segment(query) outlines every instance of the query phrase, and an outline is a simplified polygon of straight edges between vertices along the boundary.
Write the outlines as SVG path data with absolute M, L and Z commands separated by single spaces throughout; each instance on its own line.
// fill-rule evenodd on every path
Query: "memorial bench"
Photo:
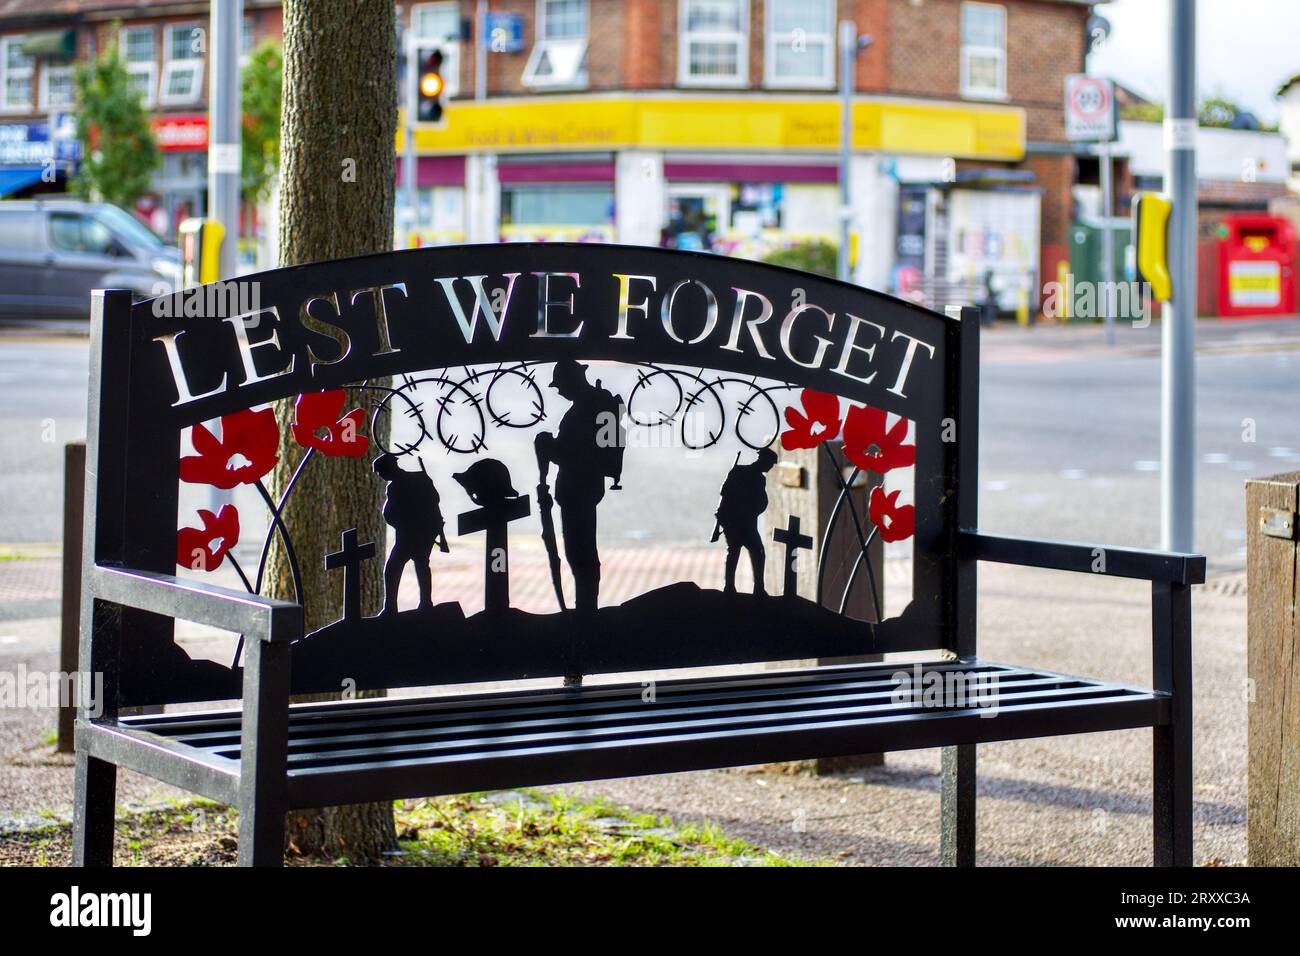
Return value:
M 75 864 L 112 864 L 116 767 L 128 768 L 238 808 L 240 864 L 279 865 L 289 809 L 921 748 L 942 747 L 941 857 L 948 865 L 975 862 L 975 753 L 979 743 L 1140 727 L 1153 729 L 1155 863 L 1192 864 L 1191 586 L 1204 580 L 1203 557 L 990 535 L 977 531 L 978 323 L 975 310 L 935 312 L 851 285 L 767 265 L 691 253 L 613 246 L 507 245 L 427 249 L 294 267 L 133 304 L 129 291 L 96 291 L 93 302 L 80 670 L 104 678 L 99 702 L 82 701 L 76 727 Z M 911 505 L 882 488 L 866 523 L 847 499 L 861 536 L 911 543 L 912 592 L 902 613 L 856 621 L 798 594 L 793 555 L 813 543 L 796 528 L 776 529 L 786 554 L 783 595 L 738 594 L 682 581 L 609 607 L 566 606 L 545 461 L 532 500 L 507 486 L 503 500 L 464 482 L 478 510 L 462 515 L 462 531 L 487 530 L 484 610 L 468 615 L 449 603 L 364 617 L 358 569 L 385 552 L 343 523 L 338 553 L 296 557 L 295 579 L 310 559 L 344 581 L 343 619 L 306 635 L 300 604 L 207 583 L 203 573 L 232 555 L 226 511 L 184 531 L 179 488 L 206 475 L 255 483 L 268 469 L 267 405 L 297 397 L 294 437 L 312 454 L 353 456 L 362 470 L 386 452 L 413 463 L 437 452 L 480 459 L 500 429 L 546 429 L 549 365 L 579 359 L 637 367 L 623 423 L 678 428 L 689 415 L 713 413 L 744 446 L 825 447 L 842 431 L 841 455 L 854 466 L 911 478 Z M 1152 688 L 985 661 L 976 656 L 976 569 L 982 560 L 1152 582 Z M 503 528 L 537 506 L 558 601 L 552 613 L 509 607 Z M 290 704 L 290 695 L 543 678 L 554 687 Z M 192 659 L 174 640 L 174 621 L 197 622 L 241 635 L 232 664 Z M 556 491 L 568 556 L 591 589 L 598 580 L 581 561 L 573 460 L 556 451 Z M 772 667 L 771 663 L 925 651 L 924 661 Z M 637 673 L 740 664 L 765 668 L 649 681 Z M 508 388 L 537 399 L 522 420 L 504 398 Z M 236 707 L 162 712 L 162 705 L 233 700 Z M 651 394 L 676 396 L 657 418 L 638 411 Z M 291 554 L 292 534 L 274 513 L 263 551 L 277 533 Z M 365 412 L 343 413 L 343 395 L 373 394 Z M 478 415 L 468 445 L 449 415 Z M 629 457 L 621 495 L 643 494 Z M 396 438 L 402 418 L 418 422 L 417 441 Z M 616 683 L 582 684 L 584 675 L 630 675 Z M 359 449 L 345 425 L 370 424 Z M 561 393 L 575 410 L 597 393 Z M 933 699 L 909 675 L 948 689 Z

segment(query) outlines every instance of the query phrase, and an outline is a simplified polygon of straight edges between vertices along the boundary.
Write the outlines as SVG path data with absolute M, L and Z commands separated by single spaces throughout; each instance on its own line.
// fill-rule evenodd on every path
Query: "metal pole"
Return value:
M 210 12 L 209 46 L 211 63 L 209 103 L 211 132 L 208 156 L 208 183 L 210 216 L 222 224 L 226 233 L 221 245 L 219 273 L 223 280 L 237 276 L 240 198 L 241 140 L 240 36 L 243 17 L 243 0 L 213 0 Z
M 1173 206 L 1167 240 L 1173 292 L 1162 322 L 1162 432 L 1161 436 L 1162 542 L 1165 549 L 1188 552 L 1194 550 L 1195 456 L 1195 363 L 1197 190 L 1195 164 L 1196 109 L 1195 96 L 1195 0 L 1172 0 L 1170 39 L 1170 98 L 1164 126 L 1167 161 L 1164 180 Z
M 418 100 L 417 90 L 419 81 L 420 65 L 417 61 L 417 47 L 413 29 L 406 32 L 406 59 L 405 112 L 403 136 L 402 181 L 403 196 L 401 217 L 403 232 L 400 243 L 404 247 L 412 247 L 411 237 L 418 222 L 418 199 L 417 188 L 418 166 L 415 148 L 414 126 Z
M 841 103 L 841 135 L 839 165 L 840 205 L 840 239 L 838 252 L 837 275 L 841 281 L 851 281 L 849 252 L 852 214 L 851 201 L 851 159 L 852 155 L 854 70 L 858 44 L 856 23 L 843 19 L 839 24 L 839 88 Z
M 1112 307 L 1114 301 L 1113 236 L 1111 220 L 1114 205 L 1113 194 L 1113 158 L 1111 142 L 1102 142 L 1099 147 L 1102 218 L 1102 268 L 1101 272 L 1103 293 L 1098 298 L 1104 320 L 1106 341 L 1109 346 L 1115 344 L 1115 318 Z
M 487 94 L 487 64 L 488 46 L 490 39 L 487 35 L 488 0 L 477 0 L 475 27 L 474 33 L 475 53 L 475 101 L 483 101 Z

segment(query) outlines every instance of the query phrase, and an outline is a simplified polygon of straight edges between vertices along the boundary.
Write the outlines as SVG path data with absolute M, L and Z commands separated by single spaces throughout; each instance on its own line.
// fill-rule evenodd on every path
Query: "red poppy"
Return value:
M 872 490 L 869 500 L 869 513 L 871 521 L 880 531 L 882 539 L 887 542 L 901 541 L 912 536 L 914 532 L 915 508 L 911 505 L 897 506 L 897 500 L 901 491 L 896 490 L 887 494 L 881 486 L 876 486 Z
M 292 425 L 293 436 L 302 447 L 315 449 L 325 455 L 357 458 L 366 455 L 369 438 L 359 433 L 365 417 L 365 410 L 358 408 L 339 418 L 346 399 L 346 392 L 341 390 L 302 394 L 295 403 L 295 419 Z
M 787 450 L 808 449 L 835 438 L 840 432 L 839 398 L 834 395 L 805 388 L 800 395 L 804 412 L 788 406 L 784 413 L 789 429 L 781 435 L 782 446 Z
M 908 421 L 900 417 L 891 428 L 886 428 L 886 412 L 866 406 L 852 406 L 844 419 L 844 455 L 858 468 L 883 474 L 895 468 L 912 466 L 915 461 L 915 445 L 903 445 L 908 430 Z
M 209 484 L 224 489 L 258 481 L 272 469 L 278 460 L 279 431 L 273 411 L 268 408 L 258 412 L 248 409 L 221 418 L 221 440 L 217 440 L 203 424 L 193 425 L 192 439 L 197 455 L 182 458 L 180 462 L 180 479 L 187 482 Z
M 177 565 L 200 571 L 212 571 L 219 566 L 227 553 L 237 544 L 239 536 L 239 518 L 235 506 L 227 504 L 223 506 L 218 514 L 201 508 L 198 513 L 203 523 L 203 528 L 185 527 L 177 532 Z

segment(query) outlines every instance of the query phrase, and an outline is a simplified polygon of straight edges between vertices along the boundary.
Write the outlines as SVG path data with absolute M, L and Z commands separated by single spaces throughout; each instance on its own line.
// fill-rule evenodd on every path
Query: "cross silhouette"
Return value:
M 509 587 L 507 541 L 507 526 L 510 521 L 526 517 L 530 512 L 530 500 L 527 495 L 521 495 L 458 515 L 458 532 L 462 535 L 486 531 L 485 554 L 485 610 L 491 612 L 506 610 L 509 606 Z
M 343 568 L 344 582 L 343 620 L 359 619 L 361 615 L 361 583 L 360 570 L 361 562 L 374 556 L 377 548 L 373 542 L 359 545 L 357 531 L 353 528 L 342 531 L 340 551 L 325 555 L 325 566 L 327 570 Z
M 787 527 L 773 529 L 772 535 L 775 542 L 785 545 L 783 596 L 792 597 L 797 596 L 797 582 L 796 561 L 797 551 L 801 549 L 812 549 L 814 540 L 809 536 L 800 532 L 800 518 L 795 515 L 789 515 Z

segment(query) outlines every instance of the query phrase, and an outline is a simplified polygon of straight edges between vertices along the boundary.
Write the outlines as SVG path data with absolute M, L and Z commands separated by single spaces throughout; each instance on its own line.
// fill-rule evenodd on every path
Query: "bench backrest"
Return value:
M 401 686 L 921 650 L 973 653 L 973 593 L 954 540 L 959 527 L 974 527 L 978 388 L 978 325 L 969 309 L 937 313 L 861 287 L 765 264 L 662 249 L 556 243 L 431 248 L 286 268 L 137 303 L 119 290 L 94 294 L 90 415 L 96 472 L 90 478 L 91 561 L 175 574 L 177 557 L 179 463 L 185 430 L 276 401 L 385 377 L 448 369 L 521 370 L 567 360 L 608 361 L 675 370 L 700 383 L 721 378 L 751 389 L 794 443 L 818 438 L 814 392 L 839 396 L 846 441 L 853 414 L 861 455 L 874 462 L 891 453 L 862 428 L 868 408 L 912 422 L 915 509 L 901 517 L 914 525 L 912 600 L 903 614 L 875 625 L 840 618 L 805 601 L 741 607 L 708 595 L 645 596 L 593 619 L 573 614 L 548 620 L 509 611 L 501 627 L 472 617 L 455 639 L 431 640 L 423 660 L 382 663 L 383 653 L 360 637 L 321 653 L 294 652 L 295 691 L 337 689 L 334 676 L 359 673 L 354 660 L 367 659 L 365 685 Z M 136 615 L 121 651 L 121 705 L 229 697 L 236 673 L 214 664 L 178 671 L 170 621 Z M 380 447 L 353 462 L 368 473 Z M 514 484 L 532 496 L 532 478 L 520 475 Z M 550 382 L 550 368 L 536 371 L 540 386 Z M 323 555 L 298 555 L 300 563 L 323 561 Z

